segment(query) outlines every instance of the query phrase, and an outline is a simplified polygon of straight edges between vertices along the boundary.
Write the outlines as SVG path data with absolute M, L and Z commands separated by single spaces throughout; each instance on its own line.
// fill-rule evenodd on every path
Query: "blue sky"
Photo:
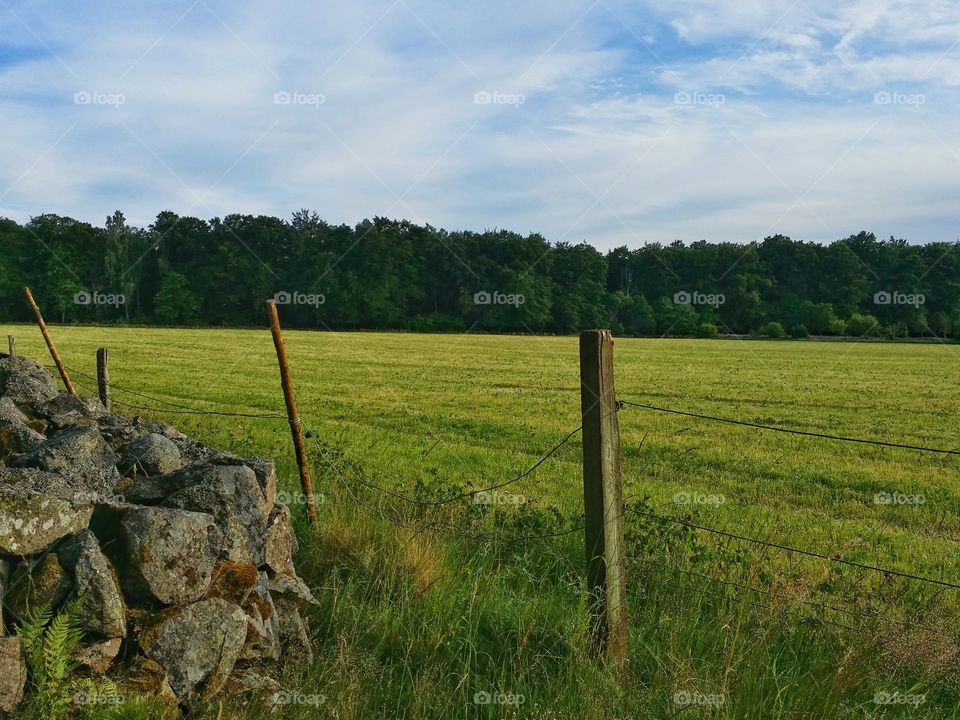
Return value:
M 747 241 L 778 232 L 800 239 L 828 241 L 865 229 L 922 242 L 959 238 L 960 196 L 960 5 L 940 0 L 854 0 L 840 5 L 812 0 L 589 2 L 425 2 L 418 0 L 337 3 L 184 1 L 77 4 L 0 0 L 0 215 L 20 220 L 51 211 L 100 224 L 115 208 L 145 226 L 163 209 L 210 218 L 236 212 L 280 215 L 305 207 L 338 224 L 382 214 L 453 229 L 508 228 L 573 242 L 586 240 L 602 248 L 677 240 Z

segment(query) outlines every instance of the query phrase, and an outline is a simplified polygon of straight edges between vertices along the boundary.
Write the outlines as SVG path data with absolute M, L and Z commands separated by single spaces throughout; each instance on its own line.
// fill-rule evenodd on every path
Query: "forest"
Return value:
M 590 327 L 609 327 L 622 335 L 711 337 L 716 335 L 904 337 L 960 338 L 960 241 L 917 245 L 896 237 L 883 240 L 866 231 L 824 245 L 777 235 L 745 243 L 675 242 L 601 251 L 586 243 L 551 243 L 538 233 L 451 231 L 378 217 L 353 226 L 328 224 L 312 211 L 299 210 L 288 219 L 237 214 L 206 220 L 163 211 L 147 228 L 132 227 L 118 210 L 101 227 L 54 214 L 40 215 L 23 224 L 0 218 L 0 306 L 5 321 L 30 320 L 21 287 L 29 284 L 50 321 L 190 326 L 259 326 L 265 322 L 264 300 L 274 297 L 282 306 L 285 326 L 322 329 L 389 329 L 431 332 L 571 333 Z

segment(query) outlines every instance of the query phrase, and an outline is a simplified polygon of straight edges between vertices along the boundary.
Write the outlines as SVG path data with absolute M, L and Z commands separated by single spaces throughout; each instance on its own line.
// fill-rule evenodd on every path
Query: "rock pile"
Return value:
M 9 711 L 22 700 L 26 671 L 19 642 L 12 630 L 34 607 L 60 607 L 69 599 L 78 598 L 84 634 L 81 662 L 93 673 L 108 673 L 133 691 L 164 696 L 185 706 L 218 693 L 276 688 L 273 679 L 284 662 L 311 656 L 310 639 L 301 608 L 317 601 L 295 571 L 292 559 L 296 546 L 289 509 L 276 502 L 276 473 L 271 460 L 219 453 L 166 425 L 107 413 L 98 400 L 58 393 L 54 378 L 39 364 L 26 358 L 0 356 L 0 709 Z

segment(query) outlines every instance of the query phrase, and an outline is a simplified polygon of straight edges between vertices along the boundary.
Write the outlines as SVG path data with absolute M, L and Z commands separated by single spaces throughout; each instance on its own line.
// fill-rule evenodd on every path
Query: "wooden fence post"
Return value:
M 275 301 L 268 299 L 267 304 L 271 325 L 271 331 L 280 369 L 281 382 L 299 470 L 302 492 L 306 501 L 308 516 L 311 524 L 316 524 L 317 520 L 316 509 L 310 470 L 306 454 L 301 425 L 297 410 L 295 394 L 291 379 Z
M 10 357 L 16 357 L 16 341 L 14 335 L 8 335 L 8 353 Z
M 618 665 L 626 662 L 628 630 L 626 604 L 625 556 L 619 433 L 613 371 L 613 339 L 610 330 L 595 330 L 581 333 L 580 340 L 581 402 L 583 426 L 583 465 L 587 586 L 590 597 L 591 625 L 597 651 L 605 654 L 609 661 Z
M 41 332 L 67 391 L 71 395 L 76 396 L 76 392 L 57 351 L 52 339 L 49 334 L 40 310 L 32 295 L 29 287 L 24 287 L 24 294 L 28 303 L 32 309 Z
M 99 348 L 96 355 L 97 361 L 97 376 L 98 392 L 100 400 L 105 409 L 109 412 L 111 408 L 109 381 L 108 356 L 109 358 L 108 348 Z

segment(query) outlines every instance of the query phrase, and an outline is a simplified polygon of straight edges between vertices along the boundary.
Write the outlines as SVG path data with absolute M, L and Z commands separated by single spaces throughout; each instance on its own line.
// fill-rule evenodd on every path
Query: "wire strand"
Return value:
M 766 425 L 690 412 L 623 400 L 618 400 L 618 406 L 627 406 L 724 423 L 796 435 L 839 441 L 927 452 L 951 455 L 960 455 L 960 451 L 919 446 L 866 439 L 832 435 Z

